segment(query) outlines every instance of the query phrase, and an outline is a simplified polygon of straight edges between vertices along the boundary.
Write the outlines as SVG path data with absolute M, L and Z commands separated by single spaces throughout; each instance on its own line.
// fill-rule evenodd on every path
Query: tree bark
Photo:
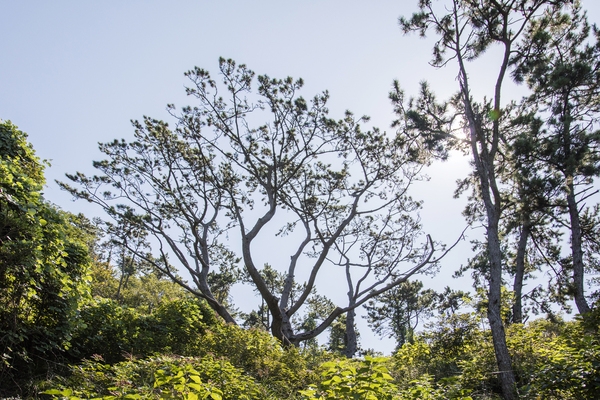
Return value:
M 487 141 L 480 122 L 473 109 L 470 98 L 467 76 L 461 57 L 459 57 L 459 63 L 461 64 L 462 78 L 461 88 L 467 121 L 469 126 L 472 155 L 481 192 L 482 199 L 486 210 L 487 222 L 487 244 L 489 267 L 488 310 L 488 316 L 499 373 L 503 396 L 505 400 L 513 400 L 517 398 L 515 379 L 510 356 L 506 342 L 505 332 L 501 315 L 502 258 L 499 234 L 500 206 L 501 198 L 497 185 L 494 170 L 495 152 L 494 143 L 490 147 Z M 498 123 L 494 122 L 494 135 L 496 142 L 498 139 Z M 499 102 L 498 95 L 495 103 Z
M 572 263 L 573 273 L 573 294 L 576 305 L 580 314 L 584 315 L 590 311 L 590 307 L 588 304 L 584 294 L 584 268 L 582 242 L 582 232 L 579 214 L 579 208 L 575 193 L 575 184 L 574 179 L 576 168 L 573 152 L 573 148 L 571 126 L 573 120 L 572 111 L 572 107 L 569 101 L 570 95 L 570 90 L 565 90 L 562 96 L 562 112 L 561 119 L 563 123 L 562 130 L 563 148 L 566 165 L 564 172 L 565 176 L 565 185 L 567 204 L 570 222 Z
M 580 314 L 584 315 L 592 310 L 591 309 L 585 297 L 584 290 L 584 268 L 582 244 L 582 231 L 580 223 L 578 207 L 571 178 L 567 186 L 567 201 L 570 219 L 571 243 L 573 271 L 573 294 L 576 305 Z
M 523 323 L 522 294 L 524 276 L 525 274 L 525 265 L 527 244 L 531 231 L 531 226 L 529 216 L 528 214 L 524 216 L 524 220 L 522 224 L 517 251 L 515 263 L 515 273 L 513 286 L 514 296 L 514 303 L 512 309 L 512 323 Z
M 345 357 L 350 358 L 354 357 L 356 353 L 358 347 L 357 342 L 357 336 L 355 328 L 355 309 L 349 310 L 346 315 L 346 325 L 344 339 L 345 347 L 343 353 Z
M 496 155 L 499 142 L 499 121 L 495 120 L 492 127 L 492 138 L 489 142 L 482 123 L 482 116 L 476 114 L 472 102 L 468 82 L 468 76 L 462 55 L 459 51 L 457 57 L 461 73 L 460 78 L 465 114 L 469 130 L 471 150 L 482 199 L 486 210 L 487 224 L 487 244 L 489 267 L 488 310 L 488 316 L 499 373 L 503 396 L 505 400 L 513 400 L 517 398 L 516 391 L 516 384 L 510 356 L 506 342 L 504 327 L 501 314 L 502 258 L 502 254 L 499 236 L 499 224 L 501 213 L 501 197 L 497 184 L 495 170 Z M 510 49 L 505 47 L 504 59 L 495 87 L 494 108 L 500 110 L 500 91 L 503 78 L 507 68 Z
M 490 276 L 488 298 L 488 317 L 498 368 L 498 372 L 504 398 L 508 400 L 516 399 L 516 384 L 510 356 L 506 342 L 505 332 L 501 314 L 501 284 L 502 268 L 501 261 L 502 257 L 501 252 L 497 221 L 492 221 L 488 230 L 488 246 L 490 266 Z

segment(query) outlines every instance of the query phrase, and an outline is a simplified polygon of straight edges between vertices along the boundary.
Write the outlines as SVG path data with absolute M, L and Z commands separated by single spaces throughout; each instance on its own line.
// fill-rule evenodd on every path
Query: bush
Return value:
M 589 320 L 578 320 L 565 323 L 537 320 L 526 325 L 514 324 L 507 327 L 506 336 L 521 399 L 595 399 L 600 391 L 600 340 L 597 329 L 591 329 Z M 464 395 L 469 392 L 474 398 L 500 398 L 500 388 L 497 376 L 497 367 L 492 343 L 488 331 L 469 328 L 461 340 L 455 340 L 456 334 L 465 330 L 454 330 L 441 326 L 416 338 L 414 343 L 404 345 L 390 358 L 391 374 L 399 386 L 409 391 L 402 391 L 404 397 L 411 391 L 418 397 L 421 390 L 437 391 L 447 397 Z M 449 346 L 441 351 L 444 344 Z
M 311 400 L 330 400 L 350 398 L 363 400 L 380 400 L 397 398 L 398 389 L 396 385 L 392 383 L 393 379 L 384 364 L 385 358 L 376 358 L 367 356 L 363 361 L 345 360 L 326 362 L 321 367 L 321 380 L 318 384 L 300 392 L 304 399 Z
M 580 321 L 566 323 L 562 333 L 552 340 L 546 341 L 544 346 L 539 346 L 537 352 L 539 356 L 539 362 L 532 371 L 530 380 L 524 388 L 524 398 L 539 399 L 597 399 L 600 392 L 600 339 L 597 332 L 589 332 Z
M 316 363 L 320 364 L 326 357 L 324 352 L 318 352 L 307 357 L 295 348 L 284 349 L 278 341 L 266 332 L 255 329 L 245 330 L 233 325 L 228 325 L 218 322 L 213 312 L 202 303 L 192 299 L 182 299 L 163 303 L 150 314 L 146 315 L 134 309 L 119 306 L 115 301 L 106 299 L 97 299 L 81 310 L 81 317 L 85 327 L 79 330 L 74 337 L 75 346 L 70 353 L 77 359 L 93 357 L 111 363 L 122 361 L 128 357 L 143 358 L 155 354 L 175 354 L 181 356 L 206 357 L 225 360 L 258 382 L 279 398 L 287 398 L 292 396 L 300 389 L 317 380 L 313 370 Z
M 89 270 L 91 262 L 85 242 L 86 232 L 78 226 L 79 217 L 62 211 L 44 200 L 42 192 L 45 181 L 44 169 L 47 164 L 37 157 L 32 147 L 27 141 L 27 135 L 9 122 L 0 121 L 0 397 L 18 394 L 24 395 L 33 377 L 46 374 L 54 368 L 70 345 L 72 335 L 78 324 L 77 311 L 81 302 L 89 297 Z
M 161 356 L 142 360 L 130 360 L 111 365 L 105 364 L 99 360 L 85 361 L 82 365 L 72 368 L 72 375 L 67 379 L 48 384 L 53 387 L 42 392 L 56 399 L 67 399 L 72 400 L 96 398 L 105 400 L 118 399 L 183 399 L 248 400 L 269 398 L 268 393 L 251 378 L 225 360 L 217 360 L 211 357 L 197 358 L 169 356 Z
M 411 382 L 408 387 L 401 391 L 399 399 L 406 400 L 473 400 L 469 393 L 472 391 L 461 387 L 459 380 L 457 377 L 442 378 L 435 384 L 432 377 L 426 374 Z
M 144 357 L 157 353 L 174 353 L 180 355 L 192 355 L 200 336 L 205 332 L 209 324 L 216 324 L 216 320 L 211 310 L 203 303 L 194 299 L 183 298 L 178 300 L 164 302 L 150 314 L 142 314 L 138 310 L 120 306 L 115 301 L 106 299 L 95 299 L 80 310 L 82 326 L 73 336 L 74 347 L 71 351 L 72 356 L 78 359 L 87 358 L 96 355 L 111 363 L 124 360 L 128 356 Z
M 300 389 L 316 381 L 316 375 L 312 370 L 314 364 L 309 363 L 309 358 L 295 348 L 284 349 L 278 340 L 266 332 L 258 329 L 242 329 L 236 325 L 213 325 L 198 341 L 195 352 L 199 355 L 210 355 L 227 359 L 231 364 L 244 371 L 281 398 L 289 398 Z M 320 355 L 311 354 L 313 361 L 319 363 L 325 358 L 324 353 Z
M 473 400 L 468 394 L 468 390 L 460 388 L 458 380 L 454 378 L 440 380 L 436 385 L 430 375 L 424 375 L 406 385 L 401 389 L 393 380 L 386 365 L 390 359 L 383 357 L 376 358 L 367 356 L 362 360 L 339 360 L 335 362 L 326 362 L 321 367 L 321 381 L 316 385 L 312 385 L 306 390 L 301 390 L 300 393 L 305 400 L 330 400 L 345 399 L 368 400 L 455 400 Z

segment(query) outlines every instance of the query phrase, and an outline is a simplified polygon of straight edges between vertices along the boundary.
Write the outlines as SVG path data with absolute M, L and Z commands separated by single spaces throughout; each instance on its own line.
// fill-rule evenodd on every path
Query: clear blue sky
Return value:
M 96 143 L 132 136 L 129 119 L 139 119 L 144 115 L 167 120 L 166 104 L 186 105 L 184 72 L 196 66 L 216 71 L 218 57 L 232 58 L 259 73 L 277 77 L 302 77 L 305 81 L 304 97 L 308 97 L 327 88 L 331 95 L 330 108 L 334 117 L 348 108 L 359 115 L 370 115 L 372 124 L 388 130 L 393 117 L 387 95 L 393 79 L 399 79 L 408 94 L 416 94 L 419 81 L 427 79 L 442 98 L 455 89 L 455 69 L 436 71 L 426 63 L 430 58 L 431 41 L 401 34 L 396 21 L 400 15 L 410 15 L 416 8 L 416 1 L 381 0 L 371 1 L 149 1 L 14 1 L 0 0 L 0 118 L 10 120 L 26 133 L 40 157 L 52 161 L 47 173 L 46 198 L 66 210 L 94 215 L 99 212 L 83 202 L 72 203 L 69 195 L 59 190 L 53 180 L 75 171 L 92 172 L 91 162 L 100 158 Z M 436 238 L 450 242 L 462 231 L 461 202 L 451 198 L 455 180 L 466 171 L 465 163 L 458 161 L 435 166 L 431 171 L 432 181 L 417 187 L 414 196 L 426 200 L 422 213 L 425 226 Z M 437 288 L 449 285 L 465 289 L 465 282 L 453 283 L 448 277 L 468 257 L 469 245 L 465 243 L 446 264 L 439 277 L 422 279 Z M 361 323 L 362 345 L 388 352 L 391 344 L 372 337 L 365 324 Z M 599 21 L 600 8 L 596 0 L 583 1 L 593 21 Z

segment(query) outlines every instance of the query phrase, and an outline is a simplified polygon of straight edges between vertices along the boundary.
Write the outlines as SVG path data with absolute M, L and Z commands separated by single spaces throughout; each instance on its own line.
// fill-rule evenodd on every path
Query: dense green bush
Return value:
M 435 384 L 430 376 L 425 375 L 402 386 L 397 385 L 386 366 L 389 362 L 388 358 L 382 357 L 373 358 L 368 356 L 361 360 L 340 360 L 325 363 L 320 367 L 321 379 L 317 385 L 311 385 L 308 389 L 299 391 L 304 400 L 330 400 L 345 399 L 368 400 L 446 400 L 450 399 L 457 400 L 472 400 L 466 389 L 462 389 L 456 379 L 443 379 Z
M 600 392 L 600 338 L 597 331 L 589 332 L 581 321 L 566 323 L 563 330 L 558 336 L 544 340 L 543 345 L 538 344 L 537 351 L 540 362 L 532 368 L 530 379 L 523 392 L 525 398 L 538 399 L 597 399 Z M 537 337 L 540 342 L 543 338 Z
M 94 355 L 100 356 L 107 362 L 121 361 L 127 356 L 145 357 L 155 353 L 165 353 L 181 355 L 190 355 L 194 353 L 200 336 L 204 333 L 209 325 L 217 323 L 214 313 L 202 302 L 195 299 L 183 298 L 177 300 L 164 302 L 149 314 L 144 314 L 136 309 L 121 306 L 113 300 L 98 298 L 89 303 L 80 310 L 81 327 L 73 334 L 73 347 L 70 354 L 77 359 L 88 358 Z
M 199 355 L 212 355 L 225 358 L 235 366 L 243 370 L 282 398 L 289 398 L 300 389 L 315 381 L 316 376 L 312 370 L 325 360 L 330 359 L 334 356 L 323 351 L 306 354 L 294 347 L 284 349 L 279 341 L 266 332 L 258 329 L 243 329 L 234 325 L 219 324 L 213 326 L 203 335 L 199 339 L 195 353 Z
M 161 348 L 167 351 L 173 346 L 196 356 L 191 358 L 176 356 L 157 356 L 143 360 L 132 359 L 111 365 L 104 362 L 98 357 L 73 368 L 70 378 L 55 378 L 50 384 L 56 396 L 118 396 L 110 398 L 204 398 L 239 398 L 239 392 L 254 398 L 325 400 L 330 399 L 392 399 L 397 400 L 500 399 L 493 349 L 486 330 L 474 330 L 469 335 L 469 339 L 457 342 L 455 348 L 439 352 L 440 341 L 452 343 L 451 332 L 421 335 L 412 344 L 406 344 L 392 357 L 366 357 L 362 360 L 349 360 L 324 351 L 302 352 L 295 348 L 285 349 L 267 332 L 218 323 L 202 327 L 202 334 L 194 334 L 196 328 L 190 321 L 186 303 L 169 302 L 153 315 L 156 321 L 170 319 L 164 326 L 179 325 L 180 330 L 160 330 L 158 325 L 143 335 L 139 330 L 136 340 L 149 348 Z M 541 320 L 525 325 L 515 324 L 508 327 L 506 333 L 515 371 L 520 397 L 524 399 L 595 399 L 600 388 L 600 343 L 597 332 L 591 331 L 579 321 L 557 323 Z M 117 325 L 116 333 L 125 332 L 130 328 Z M 123 314 L 118 320 L 125 321 Z
M 82 326 L 75 334 L 73 340 L 75 344 L 71 352 L 75 359 L 91 358 L 111 364 L 130 358 L 143 358 L 155 354 L 175 354 L 179 356 L 191 356 L 225 361 L 255 380 L 267 391 L 277 398 L 291 398 L 300 389 L 316 381 L 315 368 L 324 361 L 335 357 L 325 351 L 312 349 L 309 353 L 293 347 L 284 349 L 278 341 L 266 332 L 256 329 L 246 330 L 234 325 L 223 324 L 215 318 L 214 313 L 201 302 L 194 299 L 181 299 L 174 301 L 164 302 L 150 314 L 144 314 L 135 309 L 124 307 L 111 300 L 98 298 L 91 302 L 80 311 Z M 78 385 L 68 387 L 73 391 Z M 88 360 L 85 365 L 90 369 Z
M 78 226 L 78 217 L 62 211 L 45 201 L 41 192 L 45 183 L 44 170 L 46 164 L 38 158 L 27 140 L 27 135 L 9 122 L 0 120 L 0 396 L 26 392 L 32 377 L 45 374 L 52 370 L 72 343 L 71 336 L 79 323 L 77 313 L 80 302 L 89 297 L 89 268 L 91 263 L 85 243 L 86 234 Z
M 484 333 L 479 328 L 479 316 L 469 313 L 458 313 L 440 316 L 439 320 L 428 325 L 428 330 L 416 336 L 413 343 L 406 343 L 390 358 L 392 374 L 400 386 L 406 386 L 412 381 L 419 380 L 426 376 L 438 381 L 444 378 L 460 376 L 463 369 L 461 363 L 473 357 L 472 349 L 476 349 L 484 339 Z
M 581 321 L 561 322 L 538 320 L 526 325 L 514 324 L 507 327 L 506 335 L 521 398 L 530 399 L 595 399 L 600 391 L 600 343 L 597 330 L 592 330 Z M 390 358 L 391 374 L 400 387 L 406 387 L 421 381 L 420 387 L 426 386 L 423 382 L 442 388 L 448 392 L 448 383 L 452 382 L 453 391 L 459 388 L 477 399 L 499 398 L 500 391 L 497 367 L 494 356 L 494 351 L 488 331 L 475 329 L 453 331 L 446 329 L 426 332 L 418 337 L 414 343 L 406 344 Z M 461 340 L 453 339 L 459 332 L 466 333 Z M 448 345 L 443 351 L 439 351 L 443 344 Z
M 342 360 L 326 362 L 320 366 L 321 380 L 318 384 L 300 392 L 303 397 L 308 400 L 331 400 L 348 398 L 370 400 L 381 400 L 397 398 L 398 388 L 391 382 L 393 378 L 384 364 L 385 358 L 365 357 L 364 361 L 352 360 Z
M 106 242 L 98 243 L 100 239 L 95 237 L 94 249 L 103 254 L 95 254 L 96 262 L 92 265 L 91 274 L 92 279 L 91 290 L 93 296 L 114 300 L 120 305 L 133 308 L 146 315 L 156 309 L 161 303 L 191 296 L 191 294 L 169 279 L 148 268 L 142 272 L 132 267 L 131 274 L 125 276 L 112 263 L 101 261 L 107 258 L 110 253 L 118 250 L 104 248 L 108 246 Z M 115 261 L 118 263 L 123 261 Z
M 72 368 L 72 375 L 67 379 L 61 379 L 49 384 L 53 387 L 43 392 L 55 399 L 67 399 L 71 400 L 82 399 L 189 399 L 240 400 L 267 399 L 271 396 L 251 378 L 225 360 L 217 360 L 211 357 L 198 358 L 170 356 L 160 356 L 142 360 L 130 360 L 110 365 L 97 360 L 87 361 L 80 365 Z
M 595 399 L 600 389 L 600 350 L 597 333 L 587 332 L 579 321 L 563 322 L 556 323 L 543 320 L 538 320 L 526 325 L 518 324 L 511 325 L 506 329 L 507 341 L 512 359 L 519 392 L 522 398 L 535 399 Z M 485 336 L 475 345 L 464 349 L 471 357 L 459 363 L 462 369 L 460 380 L 462 386 L 473 390 L 478 396 L 483 397 L 498 393 L 497 370 L 490 338 Z
M 462 387 L 456 377 L 441 378 L 438 382 L 434 382 L 432 377 L 428 375 L 423 375 L 418 379 L 411 381 L 408 386 L 402 389 L 400 395 L 399 399 L 406 400 L 474 400 L 470 395 L 471 391 Z

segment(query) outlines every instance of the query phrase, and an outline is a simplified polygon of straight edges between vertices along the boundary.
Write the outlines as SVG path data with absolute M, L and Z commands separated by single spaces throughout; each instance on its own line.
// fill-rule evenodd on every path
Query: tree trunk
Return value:
M 580 223 L 578 207 L 571 178 L 567 186 L 567 200 L 569 212 L 571 229 L 571 242 L 573 273 L 573 283 L 574 297 L 576 305 L 580 314 L 584 315 L 591 310 L 584 294 L 584 268 L 582 244 L 582 232 Z
M 355 354 L 357 350 L 357 335 L 355 329 L 355 310 L 353 309 L 348 311 L 346 315 L 346 322 L 344 340 L 345 347 L 343 352 L 344 356 L 348 358 L 352 358 Z
M 502 274 L 501 253 L 497 221 L 493 221 L 488 229 L 488 244 L 490 267 L 490 277 L 488 297 L 488 317 L 498 368 L 498 372 L 504 399 L 509 400 L 516 399 L 516 385 L 510 357 L 506 341 L 505 332 L 501 314 L 501 278 Z
M 513 400 L 517 399 L 515 379 L 510 356 L 506 342 L 505 332 L 501 315 L 502 258 L 499 234 L 499 224 L 501 212 L 501 198 L 496 181 L 494 167 L 495 155 L 494 146 L 489 147 L 481 126 L 473 110 L 468 89 L 466 85 L 466 69 L 462 68 L 464 79 L 462 89 L 467 120 L 469 125 L 472 154 L 483 202 L 486 210 L 487 224 L 487 243 L 489 267 L 488 316 L 499 373 L 503 396 L 505 400 Z M 495 137 L 497 138 L 498 123 L 494 123 Z M 496 99 L 497 103 L 499 98 L 497 94 Z
M 499 373 L 503 396 L 505 400 L 513 400 L 517 398 L 514 373 L 506 342 L 505 332 L 501 315 L 502 258 L 502 254 L 499 236 L 499 224 L 501 213 L 501 196 L 497 186 L 495 171 L 495 156 L 499 139 L 499 126 L 496 120 L 493 125 L 494 139 L 493 143 L 489 145 L 480 120 L 480 116 L 476 116 L 470 98 L 470 94 L 467 84 L 467 75 L 461 58 L 459 57 L 463 79 L 461 88 L 467 121 L 469 126 L 472 155 L 487 219 L 487 243 L 489 267 L 488 316 Z M 500 83 L 496 85 L 495 108 L 499 110 L 499 93 Z M 502 70 L 508 64 L 506 52 Z
M 271 314 L 272 318 L 271 331 L 272 335 L 279 340 L 280 340 L 284 347 L 291 346 L 299 346 L 301 340 L 296 340 L 294 332 L 290 319 L 284 311 L 280 310 L 280 311 L 276 316 L 272 311 Z
M 572 130 L 571 132 L 573 118 L 572 113 L 572 109 L 569 101 L 570 93 L 567 89 L 563 94 L 562 99 L 562 118 L 563 124 L 562 129 L 563 149 L 566 162 L 565 175 L 565 184 L 567 203 L 570 221 L 572 262 L 573 274 L 573 294 L 576 305 L 580 314 L 585 315 L 591 310 L 585 298 L 584 291 L 584 268 L 582 244 L 582 233 L 579 215 L 579 209 L 575 193 L 575 186 L 574 179 L 576 168 L 573 153 Z
M 515 263 L 515 273 L 513 286 L 514 296 L 514 303 L 512 309 L 512 323 L 523 323 L 522 296 L 523 282 L 525 273 L 526 253 L 527 244 L 531 231 L 531 226 L 528 213 L 524 218 L 518 245 Z

